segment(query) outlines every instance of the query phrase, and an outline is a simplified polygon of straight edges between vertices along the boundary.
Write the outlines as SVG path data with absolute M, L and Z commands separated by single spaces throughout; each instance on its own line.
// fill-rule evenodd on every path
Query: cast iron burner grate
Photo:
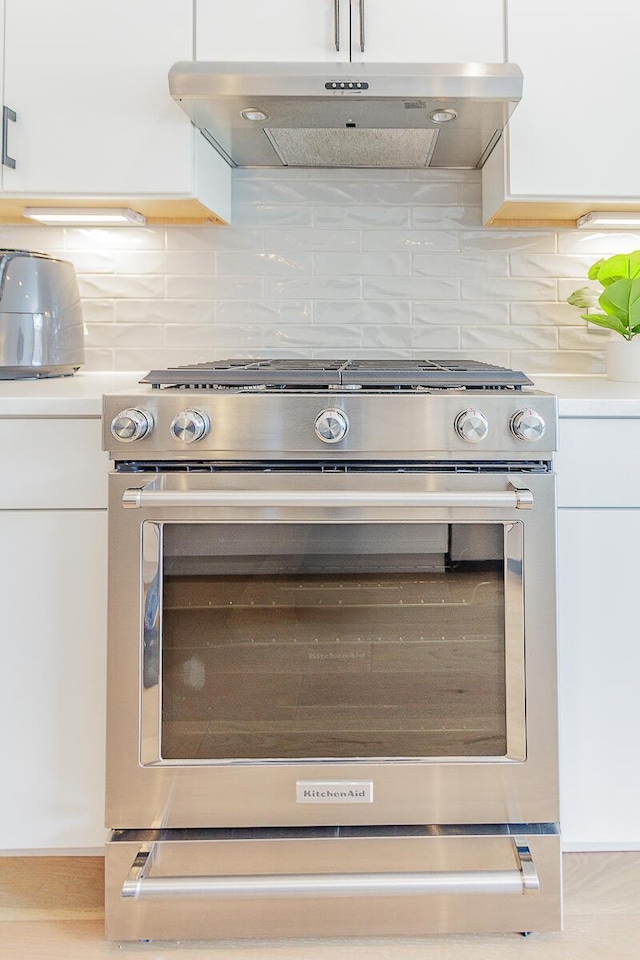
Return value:
M 460 360 L 350 360 L 228 359 L 220 361 L 150 371 L 141 381 L 157 389 L 167 388 L 182 389 L 294 390 L 402 390 L 455 389 L 518 390 L 533 383 L 524 373 L 478 361 Z

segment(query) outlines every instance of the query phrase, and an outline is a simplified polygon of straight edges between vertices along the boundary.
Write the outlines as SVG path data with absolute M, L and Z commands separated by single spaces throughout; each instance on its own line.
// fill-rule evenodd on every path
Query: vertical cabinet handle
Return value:
M 359 22 L 360 44 L 360 50 L 363 54 L 365 51 L 365 0 L 359 0 Z
M 340 0 L 334 0 L 334 36 L 335 48 L 339 53 L 340 47 L 340 13 L 339 6 Z
M 8 125 L 9 121 L 15 122 L 17 118 L 15 111 L 4 105 L 2 115 L 2 164 L 14 169 L 16 168 L 16 160 L 8 155 Z

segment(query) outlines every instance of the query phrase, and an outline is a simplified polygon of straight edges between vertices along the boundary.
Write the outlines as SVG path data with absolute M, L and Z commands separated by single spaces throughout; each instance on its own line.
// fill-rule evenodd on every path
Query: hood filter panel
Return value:
M 402 128 L 377 128 L 341 127 L 335 128 L 265 128 L 264 132 L 284 165 L 302 167 L 314 167 L 411 168 L 423 168 L 429 166 L 436 143 L 439 131 L 434 129 Z

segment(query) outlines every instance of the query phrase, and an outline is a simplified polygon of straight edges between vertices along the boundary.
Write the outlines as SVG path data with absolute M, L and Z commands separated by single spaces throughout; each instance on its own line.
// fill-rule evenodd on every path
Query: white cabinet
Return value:
M 0 511 L 0 609 L 2 613 L 0 697 L 4 783 L 0 796 L 0 850 L 100 847 L 104 841 L 104 713 L 105 709 L 106 511 L 32 511 Z
M 565 509 L 559 511 L 559 635 L 561 766 L 561 814 L 564 845 L 574 849 L 622 849 L 640 845 L 640 819 L 637 812 L 640 793 L 640 764 L 638 744 L 640 725 L 640 698 L 637 691 L 640 672 L 640 634 L 638 624 L 638 544 L 640 540 L 640 510 L 592 509 Z
M 559 650 L 561 747 L 561 811 L 564 845 L 573 849 L 622 848 L 640 844 L 640 823 L 637 799 L 640 794 L 640 757 L 637 740 L 640 723 L 640 700 L 637 689 L 640 672 L 640 633 L 638 627 L 637 546 L 640 541 L 640 500 L 634 480 L 640 469 L 640 418 L 561 418 L 556 466 L 558 481 Z
M 438 0 L 281 0 L 219 0 L 197 0 L 196 55 L 198 60 L 333 62 L 364 60 L 375 62 L 464 62 L 473 61 L 502 62 L 504 58 L 503 29 L 503 0 L 450 0 L 446 5 Z
M 106 475 L 109 463 L 100 448 L 100 419 L 19 419 L 0 419 L 0 449 L 3 463 L 0 499 L 0 723 L 4 777 L 0 798 L 0 851 L 100 847 L 104 840 L 104 750 L 106 659 L 107 549 Z
M 57 0 L 56 4 L 35 0 L 5 0 L 4 87 L 3 102 L 16 113 L 16 122 L 8 124 L 7 150 L 15 160 L 15 168 L 2 165 L 2 198 L 57 198 L 59 206 L 76 197 L 92 200 L 103 197 L 117 206 L 117 200 L 131 198 L 184 201 L 196 200 L 225 219 L 229 216 L 230 170 L 190 123 L 169 95 L 167 75 L 172 62 L 193 57 L 192 0 L 112 0 L 107 4 L 93 4 L 80 0 Z M 137 204 L 136 209 L 153 216 L 153 211 Z
M 353 60 L 363 60 L 375 62 L 504 62 L 503 19 L 503 0 L 448 0 L 447 4 L 438 0 L 363 0 L 351 3 L 352 24 L 351 29 Z
M 216 61 L 295 61 L 302 62 L 343 61 L 349 59 L 349 3 L 342 0 L 249 0 L 196 0 L 196 59 Z
M 638 128 L 632 119 L 637 109 L 636 87 L 632 80 L 637 54 L 637 37 L 640 26 L 640 7 L 629 0 L 611 0 L 606 7 L 606 24 L 616 24 L 615 42 L 599 42 L 603 8 L 596 0 L 585 0 L 577 6 L 572 0 L 539 0 L 535 3 L 508 0 L 508 59 L 521 67 L 524 78 L 523 98 L 509 122 L 505 137 L 484 167 L 485 219 L 517 217 L 574 218 L 591 209 L 611 209 L 611 202 L 640 203 L 640 187 L 636 159 L 640 146 Z M 546 202 L 557 206 L 549 208 L 540 205 Z

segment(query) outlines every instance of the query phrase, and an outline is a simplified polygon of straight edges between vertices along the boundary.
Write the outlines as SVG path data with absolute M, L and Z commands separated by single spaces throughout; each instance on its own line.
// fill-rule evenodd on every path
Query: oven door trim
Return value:
M 551 471 L 506 469 L 435 472 L 419 470 L 326 471 L 300 466 L 300 470 L 127 472 L 115 470 L 110 475 L 109 523 L 110 527 L 106 823 L 111 828 L 233 826 L 292 826 L 341 824 L 346 814 L 341 804 L 296 804 L 295 781 L 322 774 L 322 779 L 373 779 L 375 802 L 348 807 L 350 824 L 554 822 L 558 819 L 558 797 L 555 506 L 555 477 Z M 328 762 L 324 765 L 301 762 L 228 764 L 159 762 L 147 745 L 143 765 L 140 752 L 142 572 L 142 523 L 151 522 L 278 520 L 285 522 L 321 520 L 373 522 L 392 519 L 396 523 L 427 518 L 435 522 L 518 523 L 522 526 L 522 587 L 524 594 L 524 625 L 526 756 L 523 762 L 503 759 L 453 762 L 436 759 L 354 765 Z M 471 498 L 477 493 L 505 492 L 508 483 L 532 490 L 533 509 L 399 506 L 387 510 L 377 506 L 336 508 L 232 507 L 165 507 L 123 508 L 124 490 L 153 482 L 175 490 L 349 491 L 385 493 L 463 492 Z M 509 742 L 509 750 L 517 754 L 518 742 Z M 152 735 L 158 739 L 157 714 Z M 509 566 L 518 571 L 519 559 Z

